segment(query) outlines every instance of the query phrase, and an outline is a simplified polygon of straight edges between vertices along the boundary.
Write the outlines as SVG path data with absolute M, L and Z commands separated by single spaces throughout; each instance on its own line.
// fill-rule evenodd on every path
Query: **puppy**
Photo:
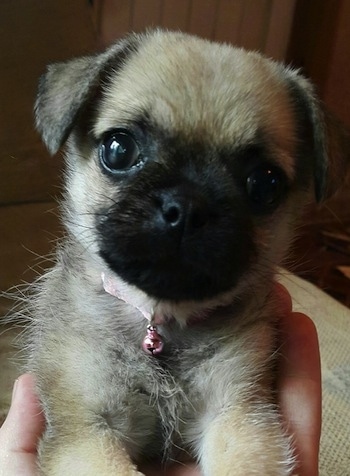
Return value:
M 41 81 L 35 109 L 37 127 L 52 155 L 65 143 L 67 165 L 62 215 L 67 234 L 58 250 L 55 267 L 40 280 L 28 304 L 28 370 L 35 374 L 48 426 L 38 448 L 41 475 L 140 476 L 139 467 L 145 460 L 174 461 L 198 460 L 203 476 L 292 475 L 296 456 L 280 418 L 273 389 L 275 357 L 279 344 L 274 327 L 279 312 L 272 293 L 274 275 L 286 252 L 302 207 L 314 198 L 321 202 L 337 189 L 346 168 L 345 136 L 325 117 L 308 81 L 296 72 L 256 54 L 183 34 L 157 31 L 127 37 L 103 53 L 49 66 Z

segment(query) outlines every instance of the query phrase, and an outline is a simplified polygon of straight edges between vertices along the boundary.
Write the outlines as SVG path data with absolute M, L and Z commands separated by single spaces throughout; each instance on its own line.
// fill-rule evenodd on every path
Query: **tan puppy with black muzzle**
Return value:
M 67 235 L 58 250 L 56 266 L 36 285 L 35 295 L 28 299 L 28 369 L 35 374 L 48 426 L 39 447 L 40 472 L 48 476 L 85 476 L 136 475 L 138 465 L 146 460 L 179 461 L 196 458 L 204 476 L 291 476 L 295 458 L 290 437 L 284 432 L 273 392 L 275 356 L 279 344 L 274 327 L 278 311 L 272 292 L 274 274 L 285 254 L 303 206 L 316 196 L 319 202 L 336 190 L 345 172 L 345 136 L 326 120 L 307 80 L 295 72 L 257 54 L 181 34 L 157 31 L 142 35 L 131 35 L 101 54 L 50 66 L 42 79 L 36 106 L 36 123 L 50 152 L 55 153 L 66 142 L 66 186 L 62 209 Z

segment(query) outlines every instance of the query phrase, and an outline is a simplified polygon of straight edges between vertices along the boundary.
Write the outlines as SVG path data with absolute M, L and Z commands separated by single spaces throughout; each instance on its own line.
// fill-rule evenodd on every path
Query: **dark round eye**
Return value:
M 141 156 L 139 148 L 135 140 L 131 134 L 125 131 L 113 131 L 105 135 L 99 147 L 99 154 L 100 160 L 104 168 L 111 172 L 121 172 L 126 171 L 136 165 L 141 161 Z
M 281 201 L 286 190 L 287 184 L 286 176 L 282 170 L 275 166 L 263 165 L 254 169 L 247 178 L 246 183 L 246 189 L 251 202 L 256 212 L 268 212 L 275 208 Z

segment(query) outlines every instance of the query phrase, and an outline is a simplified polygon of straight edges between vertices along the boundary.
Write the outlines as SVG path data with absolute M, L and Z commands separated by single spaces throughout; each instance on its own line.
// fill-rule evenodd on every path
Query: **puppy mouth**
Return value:
M 236 299 L 234 289 L 213 298 L 201 301 L 194 300 L 181 302 L 161 301 L 155 299 L 147 295 L 133 286 L 131 286 L 113 273 L 108 272 L 101 272 L 101 278 L 104 291 L 131 306 L 135 309 L 153 326 L 159 326 L 170 325 L 175 321 L 182 326 L 207 326 L 216 325 L 218 320 L 231 319 L 239 309 L 241 301 Z
M 104 215 L 104 219 L 97 223 L 97 227 L 100 255 L 113 273 L 129 284 L 158 300 L 177 301 L 206 300 L 232 289 L 249 266 L 255 253 L 252 223 L 246 211 L 233 200 L 228 198 L 215 200 L 201 189 L 180 186 L 160 190 L 151 194 L 143 192 L 140 196 L 133 194 L 127 194 L 110 208 Z
M 232 278 L 224 283 L 224 276 L 218 277 L 214 271 L 210 272 L 210 269 L 206 269 L 200 270 L 198 266 L 194 267 L 186 263 L 182 263 L 174 258 L 162 259 L 161 258 L 155 259 L 150 255 L 143 260 L 128 259 L 124 257 L 117 258 L 115 253 L 112 257 L 103 253 L 101 254 L 109 266 L 109 268 L 129 284 L 138 288 L 148 295 L 160 300 L 182 301 L 191 300 L 200 300 L 211 297 L 226 289 L 233 286 Z
M 253 255 L 249 240 L 237 242 L 231 233 L 226 243 L 217 243 L 213 237 L 211 242 L 207 243 L 204 237 L 176 248 L 155 237 L 149 238 L 145 242 L 156 242 L 150 247 L 137 245 L 132 238 L 122 243 L 118 239 L 114 240 L 118 245 L 102 245 L 100 251 L 102 257 L 111 271 L 127 283 L 139 289 L 148 295 L 158 300 L 178 301 L 186 301 L 193 300 L 200 301 L 212 298 L 235 287 L 237 283 L 248 267 Z

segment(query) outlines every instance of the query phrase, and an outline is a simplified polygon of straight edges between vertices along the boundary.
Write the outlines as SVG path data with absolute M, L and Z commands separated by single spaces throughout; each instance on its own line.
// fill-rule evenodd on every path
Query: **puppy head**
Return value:
M 211 299 L 231 290 L 250 286 L 269 275 L 282 258 L 289 241 L 295 218 L 315 188 L 317 200 L 323 200 L 336 188 L 345 168 L 344 148 L 333 126 L 327 124 L 309 83 L 297 73 L 253 53 L 199 39 L 185 34 L 156 31 L 145 35 L 133 35 L 101 54 L 51 66 L 41 81 L 36 107 L 36 124 L 52 154 L 67 140 L 67 204 L 69 229 L 91 254 L 102 259 L 103 265 L 125 281 L 158 300 L 182 301 Z

